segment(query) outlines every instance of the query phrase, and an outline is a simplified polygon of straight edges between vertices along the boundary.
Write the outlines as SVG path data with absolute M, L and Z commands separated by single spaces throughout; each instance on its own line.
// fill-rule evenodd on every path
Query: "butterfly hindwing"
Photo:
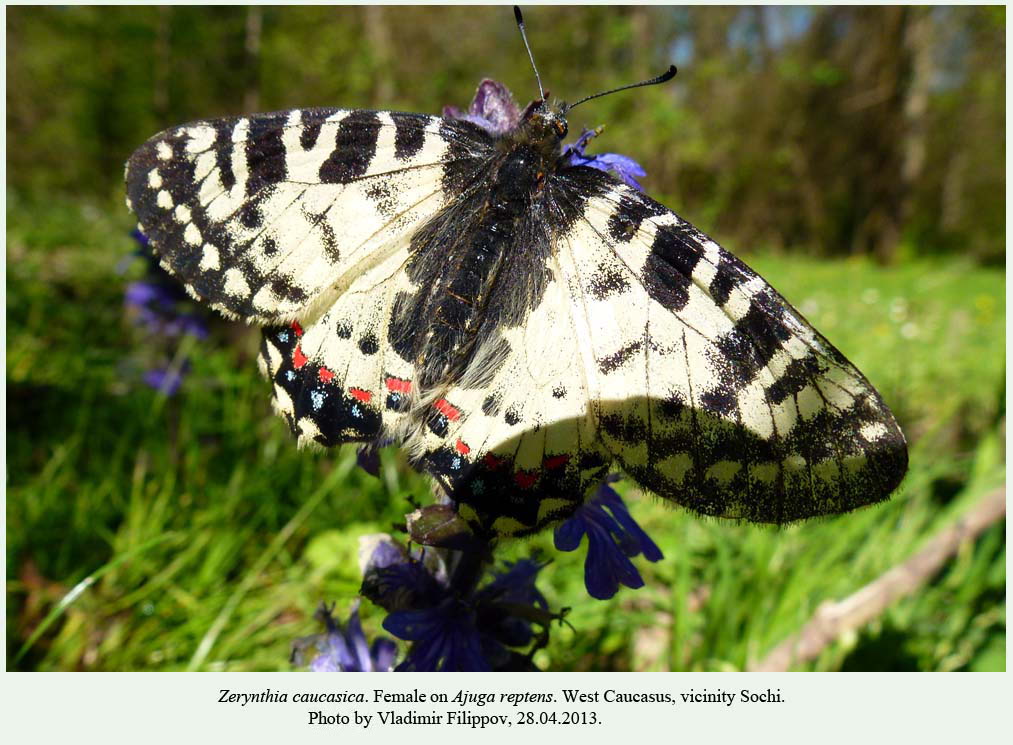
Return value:
M 486 363 L 482 355 L 459 383 L 448 388 L 433 404 L 430 422 L 415 448 L 417 462 L 447 483 L 462 515 L 480 530 L 509 535 L 529 534 L 570 515 L 582 502 L 587 491 L 601 482 L 613 457 L 600 444 L 581 365 L 573 364 L 579 356 L 579 341 L 569 307 L 569 288 L 555 278 L 547 282 L 538 304 L 518 327 L 500 329 L 488 342 L 487 356 L 495 357 L 495 364 Z

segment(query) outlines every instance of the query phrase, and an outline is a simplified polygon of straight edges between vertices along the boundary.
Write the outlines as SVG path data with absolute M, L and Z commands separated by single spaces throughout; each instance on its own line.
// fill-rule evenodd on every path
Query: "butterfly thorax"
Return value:
M 541 297 L 548 276 L 549 242 L 544 189 L 547 175 L 554 173 L 561 157 L 561 142 L 566 133 L 566 122 L 560 114 L 536 107 L 517 127 L 498 138 L 492 156 L 476 166 L 481 176 L 476 179 L 473 189 L 434 217 L 412 240 L 413 258 L 407 270 L 421 288 L 411 295 L 405 293 L 396 309 L 391 339 L 395 347 L 418 367 L 420 382 L 425 389 L 462 381 L 463 377 L 478 378 L 495 373 L 495 361 L 506 354 L 501 329 L 520 324 Z

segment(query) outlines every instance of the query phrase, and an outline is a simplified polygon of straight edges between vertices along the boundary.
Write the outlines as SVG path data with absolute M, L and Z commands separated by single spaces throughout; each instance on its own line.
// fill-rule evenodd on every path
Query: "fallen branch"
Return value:
M 959 548 L 964 541 L 973 540 L 988 526 L 1002 519 L 1005 514 L 1005 485 L 985 497 L 956 522 L 933 537 L 921 551 L 850 596 L 838 602 L 828 601 L 820 605 L 813 616 L 800 631 L 779 644 L 761 661 L 750 666 L 749 670 L 771 672 L 790 670 L 791 666 L 815 659 L 823 649 L 846 633 L 855 630 L 881 614 L 887 607 L 900 598 L 915 591 L 929 580 Z

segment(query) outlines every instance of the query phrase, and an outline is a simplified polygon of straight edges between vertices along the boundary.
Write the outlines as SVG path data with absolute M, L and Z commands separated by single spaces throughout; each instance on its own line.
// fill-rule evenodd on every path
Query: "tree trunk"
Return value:
M 904 103 L 905 132 L 902 147 L 901 182 L 903 188 L 900 214 L 903 228 L 915 214 L 917 185 L 924 171 L 927 147 L 928 114 L 931 82 L 933 70 L 932 47 L 932 29 L 931 8 L 910 8 L 909 22 L 905 31 L 904 45 L 911 60 L 911 70 Z
M 248 7 L 246 14 L 244 51 L 244 64 L 246 71 L 246 83 L 243 99 L 243 109 L 248 113 L 260 111 L 260 55 L 263 19 L 263 7 L 257 5 Z

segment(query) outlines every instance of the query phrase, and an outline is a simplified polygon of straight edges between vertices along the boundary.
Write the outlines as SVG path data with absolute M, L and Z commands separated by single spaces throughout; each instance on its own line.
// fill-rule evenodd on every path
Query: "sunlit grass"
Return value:
M 337 602 L 341 616 L 358 591 L 357 538 L 364 533 L 387 531 L 406 510 L 407 496 L 425 497 L 428 487 L 393 451 L 384 451 L 380 480 L 353 467 L 354 451 L 298 452 L 281 421 L 269 413 L 269 388 L 255 370 L 256 334 L 221 323 L 211 339 L 190 349 L 193 369 L 179 396 L 168 399 L 136 382 L 142 340 L 123 320 L 122 291 L 127 278 L 113 269 L 132 248 L 121 211 L 8 201 L 8 479 L 8 664 L 19 669 L 186 670 L 286 670 L 290 640 L 317 631 L 311 614 L 321 600 Z M 560 627 L 537 661 L 546 669 L 742 669 L 802 625 L 822 601 L 845 597 L 916 551 L 929 537 L 1004 480 L 1004 274 L 957 262 L 917 262 L 886 270 L 864 261 L 829 262 L 760 256 L 748 259 L 873 381 L 897 413 L 912 442 L 910 474 L 893 501 L 858 513 L 780 530 L 706 520 L 635 494 L 633 512 L 666 554 L 656 566 L 638 561 L 648 586 L 638 591 L 623 590 L 610 603 L 590 600 L 583 589 L 582 551 L 561 555 L 546 535 L 508 547 L 513 557 L 539 548 L 554 559 L 540 584 L 553 606 L 569 606 L 572 629 Z M 830 647 L 809 669 L 999 669 L 1005 664 L 1005 546 L 1002 526 L 995 526 L 962 552 L 929 586 L 897 604 L 863 632 Z M 13 657 L 50 613 L 52 622 L 16 663 Z M 95 579 L 58 613 L 52 612 L 71 589 L 90 576 Z M 378 631 L 380 616 L 364 606 L 367 631 Z

